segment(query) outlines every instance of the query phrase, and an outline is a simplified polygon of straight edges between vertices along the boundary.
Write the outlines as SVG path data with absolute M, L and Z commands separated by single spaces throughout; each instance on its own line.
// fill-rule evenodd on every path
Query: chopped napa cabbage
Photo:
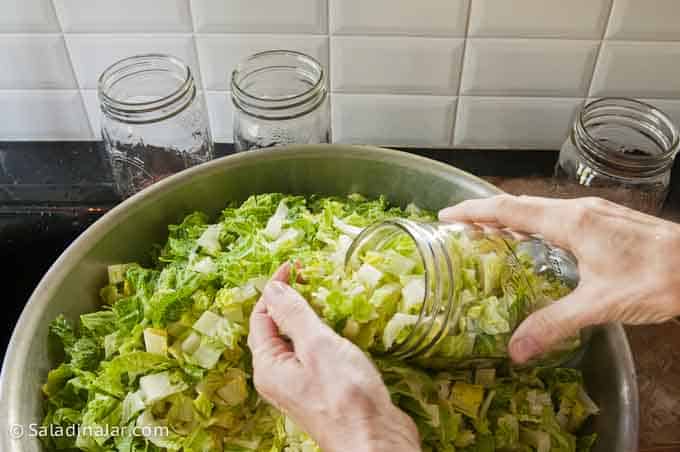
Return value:
M 275 212 L 269 219 L 263 232 L 267 237 L 273 240 L 278 238 L 282 232 L 284 222 L 288 214 L 289 210 L 285 202 L 285 200 L 281 200 L 279 203 Z
M 140 378 L 139 383 L 140 390 L 145 404 L 150 405 L 171 395 L 185 390 L 189 387 L 179 374 L 166 372 L 147 375 Z
M 367 286 L 372 288 L 377 286 L 384 274 L 381 271 L 369 264 L 363 264 L 359 269 L 356 274 L 357 279 L 361 282 Z
M 435 215 L 412 204 L 404 209 L 390 205 L 385 198 L 260 195 L 227 206 L 215 221 L 200 212 L 188 215 L 181 223 L 168 226 L 168 240 L 155 250 L 152 264 L 148 269 L 134 262 L 109 266 L 108 283 L 100 292 L 102 309 L 68 320 L 61 315 L 49 325 L 49 342 L 62 360 L 48 374 L 42 390 L 45 401 L 44 426 L 93 426 L 78 437 L 49 436 L 42 438 L 46 451 L 129 452 L 204 452 L 221 451 L 320 452 L 316 441 L 258 395 L 252 381 L 252 359 L 247 344 L 249 316 L 271 275 L 282 262 L 296 263 L 290 282 L 330 326 L 362 348 L 375 362 L 395 404 L 415 420 L 425 451 L 469 452 L 558 450 L 562 452 L 588 452 L 597 437 L 578 433 L 589 417 L 598 413 L 598 407 L 585 391 L 578 369 L 513 369 L 506 366 L 477 368 L 434 370 L 427 366 L 441 357 L 447 362 L 475 363 L 475 358 L 507 356 L 507 343 L 513 330 L 540 302 L 567 294 L 568 290 L 551 279 L 530 274 L 515 279 L 507 269 L 506 245 L 462 234 L 452 234 L 450 256 L 455 269 L 454 295 L 458 303 L 450 331 L 419 361 L 398 360 L 382 354 L 406 340 L 416 325 L 425 296 L 424 268 L 413 242 L 404 236 L 392 237 L 381 250 L 371 250 L 359 257 L 356 268 L 347 269 L 344 262 L 354 236 L 374 222 L 396 217 L 435 221 Z M 146 427 L 134 434 L 113 435 L 103 427 Z M 422 317 L 440 326 L 442 315 Z
M 423 276 L 416 276 L 411 278 L 401 289 L 402 301 L 401 311 L 414 314 L 419 312 L 425 297 L 426 291 L 425 284 L 425 280 Z
M 383 335 L 383 343 L 386 349 L 390 349 L 395 343 L 400 343 L 407 339 L 418 319 L 418 315 L 412 315 L 400 313 L 396 313 L 390 320 L 385 327 Z
M 336 217 L 333 217 L 333 224 L 339 231 L 348 236 L 352 238 L 356 237 L 363 229 L 363 228 L 351 225 L 347 223 Z
M 212 255 L 216 254 L 220 251 L 221 247 L 219 240 L 219 237 L 222 231 L 222 225 L 218 224 L 208 226 L 198 239 L 196 244 L 200 246 L 208 253 Z
M 145 346 L 147 352 L 162 355 L 166 355 L 168 348 L 168 338 L 166 330 L 161 329 L 149 328 L 145 328 L 143 333 Z

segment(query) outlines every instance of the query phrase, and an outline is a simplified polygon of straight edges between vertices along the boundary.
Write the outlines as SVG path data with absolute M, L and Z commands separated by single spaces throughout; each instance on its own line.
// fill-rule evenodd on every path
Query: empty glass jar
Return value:
M 562 147 L 555 173 L 558 195 L 575 196 L 598 196 L 650 214 L 659 213 L 668 192 L 673 161 L 680 147 L 678 128 L 664 113 L 652 106 L 632 99 L 618 98 L 603 98 L 587 105 L 576 117 L 570 135 Z
M 410 300 L 408 306 L 419 306 L 416 312 L 397 312 L 387 324 L 385 336 L 397 337 L 383 352 L 398 358 L 413 359 L 426 366 L 436 368 L 489 366 L 508 361 L 507 345 L 513 332 L 522 320 L 532 312 L 568 294 L 579 283 L 576 259 L 568 251 L 552 246 L 539 238 L 489 226 L 460 223 L 427 223 L 403 219 L 394 219 L 377 223 L 365 229 L 355 239 L 346 256 L 346 267 L 349 274 L 359 270 L 364 263 L 376 259 L 376 253 L 393 253 L 396 248 L 404 258 L 416 261 L 414 274 L 388 276 L 403 281 L 425 278 L 420 304 Z M 553 351 L 531 364 L 558 365 L 573 357 L 582 342 L 579 336 L 566 341 Z M 408 289 L 403 288 L 402 300 L 406 298 Z M 395 335 L 389 328 L 401 328 Z
M 159 54 L 148 54 L 135 56 L 118 61 L 103 72 L 98 82 L 98 94 L 100 103 L 102 136 L 110 158 L 117 188 L 120 196 L 129 196 L 162 178 L 213 158 L 213 147 L 205 105 L 198 93 L 192 72 L 187 65 L 175 57 Z
M 235 149 L 239 151 L 291 144 L 307 144 L 328 143 L 330 139 L 330 123 L 329 104 L 327 100 L 326 74 L 320 63 L 311 57 L 302 53 L 284 50 L 276 50 L 254 54 L 236 67 L 231 76 L 231 96 L 235 109 L 233 123 Z

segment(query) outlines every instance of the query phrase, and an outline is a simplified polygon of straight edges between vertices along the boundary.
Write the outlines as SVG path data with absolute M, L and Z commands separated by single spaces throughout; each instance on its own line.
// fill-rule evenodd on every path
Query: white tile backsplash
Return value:
M 88 117 L 93 134 L 97 139 L 101 139 L 101 124 L 100 111 L 97 90 L 81 90 L 81 94 L 86 113 Z
M 326 33 L 328 16 L 326 0 L 287 0 L 283 1 L 261 0 L 192 0 L 192 10 L 195 20 L 196 31 L 201 32 L 274 33 Z
M 464 37 L 470 0 L 430 0 L 424 1 L 402 0 L 330 0 L 331 32 L 338 34 L 355 34 L 366 35 L 381 34 L 447 36 Z
M 680 1 L 676 0 L 617 0 L 614 4 L 611 18 L 606 37 L 613 39 L 636 40 L 651 40 L 655 41 L 666 40 L 680 40 Z
M 532 39 L 482 39 L 474 38 L 467 41 L 466 58 L 460 92 L 464 95 L 502 96 L 542 96 L 581 97 L 586 96 L 599 46 L 599 41 L 578 40 Z
M 192 23 L 189 9 L 188 0 L 82 0 L 54 0 L 55 7 L 64 32 L 188 32 L 192 31 Z
M 312 56 L 322 63 L 324 67 L 328 67 L 328 38 L 320 36 L 290 35 L 260 35 L 246 34 L 242 35 L 210 34 L 200 34 L 196 37 L 201 67 L 204 73 L 206 89 L 211 90 L 228 90 L 232 71 L 239 62 L 251 54 L 267 50 L 278 49 L 296 50 Z
M 60 34 L 12 35 L 0 35 L 0 77 L 0 89 L 55 89 L 76 88 L 73 72 L 64 43 L 64 39 Z
M 231 142 L 233 108 L 229 95 L 229 78 L 235 65 L 253 52 L 291 48 L 314 56 L 328 69 L 334 141 L 424 146 L 535 148 L 558 148 L 577 108 L 589 97 L 620 96 L 646 99 L 680 120 L 680 0 L 167 0 L 0 0 L 0 139 L 91 139 L 99 136 L 99 110 L 96 90 L 98 77 L 105 68 L 121 58 L 144 53 L 168 53 L 188 62 L 205 97 L 215 140 Z
M 93 138 L 83 106 L 80 94 L 77 90 L 0 90 L 0 138 L 7 140 L 80 140 Z
M 573 118 L 577 111 L 584 103 L 583 99 L 575 98 L 535 98 L 473 97 L 464 96 L 460 98 L 454 137 L 454 145 L 461 147 L 484 148 L 559 149 L 567 135 Z
M 0 0 L 0 32 L 32 33 L 49 32 L 60 32 L 59 23 L 55 15 L 51 0 Z
M 602 47 L 593 80 L 590 95 L 594 97 L 613 96 L 623 96 L 680 99 L 680 42 L 643 42 L 621 41 L 605 41 Z
M 198 83 L 200 84 L 199 69 L 193 39 L 190 34 L 182 35 L 167 35 L 163 34 L 151 35 L 83 34 L 67 34 L 66 40 L 80 88 L 87 89 L 96 89 L 99 75 L 110 65 L 120 59 L 137 54 L 150 53 L 166 53 L 178 57 L 190 66 Z
M 390 95 L 333 94 L 332 101 L 333 133 L 334 141 L 344 143 L 371 143 L 389 145 L 449 146 L 455 113 L 455 97 L 442 96 Z
M 221 91 L 208 91 L 206 96 L 210 117 L 213 139 L 218 142 L 233 142 L 233 106 L 229 92 Z
M 531 37 L 579 39 L 600 39 L 604 31 L 612 0 L 472 0 L 469 30 L 470 36 L 479 37 Z
M 459 83 L 461 61 L 464 40 L 460 39 L 434 38 L 374 37 L 338 36 L 331 39 L 332 75 L 332 90 L 338 92 L 393 93 L 428 94 L 455 94 Z

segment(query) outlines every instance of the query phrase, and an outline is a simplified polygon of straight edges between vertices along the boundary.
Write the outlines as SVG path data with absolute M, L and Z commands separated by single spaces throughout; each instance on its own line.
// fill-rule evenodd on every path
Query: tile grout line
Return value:
M 455 135 L 458 121 L 460 106 L 461 92 L 463 77 L 466 55 L 469 37 L 469 30 L 473 5 L 473 0 L 468 0 L 468 8 L 464 33 L 463 48 L 460 60 L 460 65 L 458 85 L 456 92 L 455 110 L 453 117 L 453 122 L 451 128 L 451 135 L 449 140 L 449 144 L 452 148 L 454 145 Z
M 586 92 L 585 93 L 584 106 L 588 101 L 591 96 L 593 81 L 594 81 L 598 66 L 599 66 L 600 58 L 604 44 L 605 39 L 613 14 L 615 0 L 611 0 L 607 16 L 600 39 L 600 42 L 596 54 L 595 61 L 593 65 L 593 68 Z
M 326 23 L 327 51 L 327 61 L 328 65 L 327 70 L 327 84 L 328 110 L 329 132 L 329 142 L 334 144 L 333 129 L 334 131 L 333 110 L 332 106 L 333 102 L 332 87 L 332 81 L 331 66 L 333 66 L 331 52 L 331 4 L 330 6 L 332 0 L 321 0 L 325 2 L 326 8 Z
M 195 56 L 195 60 L 197 64 L 198 76 L 200 80 L 203 104 L 210 133 L 214 142 L 215 140 L 215 133 L 216 129 L 213 125 L 209 109 L 208 94 L 208 89 L 205 78 L 198 49 L 198 46 L 196 36 L 197 35 L 196 28 L 196 19 L 193 12 L 192 0 L 186 0 L 189 17 L 191 24 L 191 38 Z M 222 107 L 226 109 L 226 105 Z
M 66 39 L 66 34 L 59 14 L 55 2 L 57 0 L 50 0 L 49 3 L 53 10 L 59 29 L 59 33 L 62 39 L 68 61 L 76 87 L 80 101 L 82 111 L 85 117 L 90 134 L 90 136 L 86 139 L 97 139 L 97 134 L 94 128 L 94 125 L 91 119 L 86 106 L 84 91 L 79 81 L 73 61 L 70 48 Z

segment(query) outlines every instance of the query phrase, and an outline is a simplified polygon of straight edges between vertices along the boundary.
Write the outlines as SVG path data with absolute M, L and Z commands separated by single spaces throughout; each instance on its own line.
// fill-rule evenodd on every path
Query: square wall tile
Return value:
M 470 0 L 432 0 L 424 1 L 402 0 L 330 0 L 330 8 L 331 32 L 338 34 L 388 34 L 411 35 L 451 36 L 464 36 L 465 32 Z
M 332 123 L 334 142 L 362 144 L 440 146 L 449 146 L 455 113 L 455 97 L 433 96 L 344 94 L 332 94 Z
M 0 138 L 4 140 L 89 140 L 93 138 L 83 106 L 79 92 L 75 90 L 0 90 Z
M 192 0 L 191 4 L 196 30 L 198 32 L 281 33 L 327 33 L 327 0 L 287 0 L 283 1 L 261 0 Z
M 255 53 L 275 49 L 283 49 L 299 51 L 314 57 L 326 68 L 328 67 L 328 38 L 320 36 L 266 35 L 209 35 L 203 34 L 196 37 L 201 66 L 205 79 L 206 89 L 211 90 L 229 90 L 231 74 L 236 65 L 247 57 Z
M 189 10 L 188 0 L 93 0 L 54 0 L 56 10 L 64 32 L 91 32 L 95 33 L 104 32 L 192 32 L 191 16 Z
M 38 32 L 59 32 L 60 28 L 52 4 L 50 0 L 0 0 L 0 28 L 0 32 L 15 32 L 19 33 Z
M 586 95 L 592 74 L 600 41 L 574 40 L 512 39 L 480 39 L 474 38 L 468 40 L 462 79 L 461 95 L 475 95 L 496 96 L 500 95 L 521 96 L 550 96 L 577 97 Z
M 566 138 L 575 114 L 582 106 L 585 100 L 572 98 L 513 98 L 491 97 L 471 97 L 463 96 L 459 101 L 454 140 L 454 146 L 459 147 L 526 149 L 541 149 L 556 150 L 560 148 Z
M 208 91 L 206 96 L 212 132 L 214 140 L 218 142 L 233 142 L 233 117 L 234 109 L 229 92 L 219 91 Z
M 30 35 L 0 35 L 0 89 L 61 89 L 76 88 L 76 83 L 66 49 L 63 37 L 57 34 L 42 35 L 34 34 Z
M 590 93 L 591 97 L 617 96 L 659 98 L 671 98 L 680 99 L 680 42 L 643 42 L 621 41 L 605 41 L 602 47 L 593 80 Z
M 680 2 L 676 0 L 615 0 L 606 36 L 611 39 L 636 40 L 652 40 L 656 41 L 671 40 L 680 40 Z
M 600 39 L 605 29 L 612 0 L 472 0 L 469 28 L 469 35 L 476 37 L 540 37 L 590 39 Z
M 200 86 L 200 74 L 192 36 L 188 34 L 184 35 L 109 35 L 99 34 L 95 35 L 77 34 L 66 35 L 67 46 L 69 50 L 80 88 L 87 89 L 96 89 L 99 76 L 110 65 L 123 58 L 139 54 L 154 53 L 164 53 L 172 55 L 180 59 L 191 67 L 195 79 Z
M 457 94 L 463 50 L 463 39 L 400 37 L 343 37 L 332 37 L 331 44 L 332 68 L 332 90 L 339 92 L 411 94 Z

